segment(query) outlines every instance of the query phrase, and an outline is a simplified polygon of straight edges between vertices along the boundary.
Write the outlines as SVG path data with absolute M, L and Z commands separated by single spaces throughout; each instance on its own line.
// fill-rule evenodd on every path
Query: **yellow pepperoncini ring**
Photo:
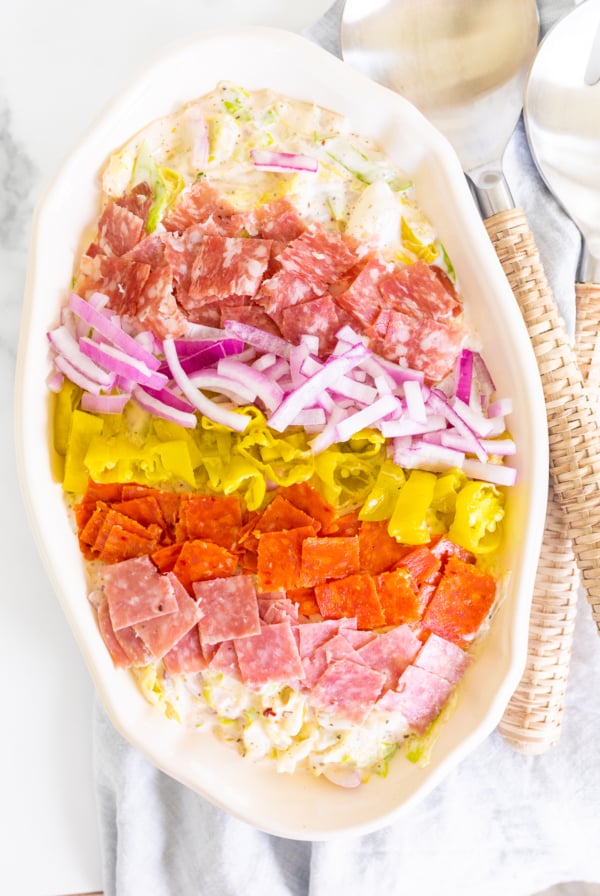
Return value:
M 402 468 L 387 458 L 381 466 L 373 487 L 367 496 L 359 514 L 359 519 L 367 521 L 379 521 L 388 519 L 392 516 L 400 488 L 406 483 L 406 476 Z
M 437 477 L 435 473 L 412 469 L 407 480 L 398 493 L 394 509 L 388 525 L 388 533 L 399 542 L 406 544 L 426 544 L 432 539 L 428 524 L 428 513 L 433 497 Z
M 455 514 L 457 496 L 468 480 L 465 474 L 459 468 L 454 468 L 438 476 L 436 481 L 431 505 L 428 516 L 428 521 L 431 534 L 441 534 L 447 532 Z
M 447 534 L 451 540 L 478 555 L 491 553 L 499 547 L 502 536 L 502 520 L 504 516 L 504 495 L 496 486 L 490 483 L 478 481 L 468 481 L 457 495 L 454 519 Z
M 364 456 L 343 450 L 341 446 L 332 446 L 315 457 L 314 461 L 316 475 L 320 481 L 322 493 L 328 502 L 339 508 L 360 505 L 371 491 L 377 478 L 381 463 L 381 455 L 380 451 L 376 456 Z

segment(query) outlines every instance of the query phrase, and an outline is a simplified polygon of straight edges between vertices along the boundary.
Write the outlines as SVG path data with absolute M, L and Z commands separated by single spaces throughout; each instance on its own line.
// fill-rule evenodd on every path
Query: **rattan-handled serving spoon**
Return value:
M 538 20 L 535 0 L 388 0 L 345 0 L 340 31 L 342 56 L 349 64 L 406 97 L 425 114 L 452 143 L 473 188 L 489 234 L 522 313 L 536 355 L 546 401 L 549 434 L 550 464 L 555 495 L 564 510 L 582 580 L 600 632 L 600 552 L 597 545 L 600 528 L 600 428 L 561 315 L 548 284 L 534 239 L 522 210 L 515 207 L 501 167 L 504 151 L 521 112 L 525 82 L 538 45 Z
M 575 344 L 579 365 L 596 409 L 600 411 L 600 0 L 588 0 L 559 21 L 542 41 L 529 75 L 524 97 L 524 117 L 532 154 L 545 182 L 582 232 L 583 244 L 576 294 Z M 562 722 L 577 603 L 578 583 L 569 531 L 561 509 L 555 502 L 550 490 L 546 522 L 532 602 L 527 659 L 523 676 L 503 715 L 498 729 L 507 741 L 522 752 L 541 753 L 558 742 Z

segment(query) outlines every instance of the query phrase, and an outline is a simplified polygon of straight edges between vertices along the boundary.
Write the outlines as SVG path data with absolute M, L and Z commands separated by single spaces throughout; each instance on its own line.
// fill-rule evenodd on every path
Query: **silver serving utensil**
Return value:
M 547 408 L 550 457 L 555 496 L 565 512 L 576 558 L 599 632 L 600 628 L 600 551 L 596 550 L 600 519 L 600 427 L 567 331 L 544 273 L 535 241 L 523 212 L 515 207 L 502 171 L 502 156 L 522 108 L 524 85 L 537 48 L 538 20 L 535 0 L 387 0 L 346 0 L 341 16 L 340 41 L 344 60 L 412 101 L 450 140 L 472 185 L 489 234 L 522 313 L 538 363 Z
M 347 0 L 342 15 L 340 35 L 343 57 L 350 64 L 409 99 L 452 143 L 471 182 L 484 217 L 512 208 L 514 204 L 502 170 L 502 158 L 521 111 L 526 77 L 537 48 L 539 25 L 535 0 L 479 0 L 475 3 L 462 0 Z
M 583 245 L 578 280 L 583 283 L 597 283 L 600 290 L 600 0 L 586 0 L 560 20 L 546 35 L 539 48 L 526 85 L 524 100 L 524 115 L 526 130 L 534 160 L 546 184 L 582 233 Z

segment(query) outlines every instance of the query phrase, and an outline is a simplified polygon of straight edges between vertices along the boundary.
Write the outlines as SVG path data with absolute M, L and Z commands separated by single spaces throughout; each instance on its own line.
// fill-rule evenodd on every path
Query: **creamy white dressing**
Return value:
M 386 260 L 411 261 L 425 252 L 428 260 L 445 267 L 444 254 L 432 226 L 415 201 L 410 177 L 389 159 L 373 140 L 353 132 L 347 118 L 317 105 L 288 98 L 269 90 L 248 91 L 230 82 L 220 82 L 214 90 L 144 128 L 108 159 L 101 182 L 106 199 L 120 196 L 133 185 L 134 168 L 140 152 L 147 150 L 156 164 L 180 176 L 185 189 L 202 176 L 242 212 L 284 196 L 308 222 L 316 222 L 329 229 L 350 233 L 362 242 L 365 252 L 377 249 Z M 318 162 L 317 171 L 268 171 L 253 165 L 251 151 L 258 149 L 304 155 Z M 402 237 L 402 220 L 414 237 L 414 242 Z

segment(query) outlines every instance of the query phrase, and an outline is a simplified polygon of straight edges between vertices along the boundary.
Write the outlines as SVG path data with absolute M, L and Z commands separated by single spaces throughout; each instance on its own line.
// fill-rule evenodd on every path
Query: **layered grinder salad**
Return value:
M 271 763 L 279 772 L 309 771 L 346 787 L 385 773 L 395 752 L 424 764 L 442 724 L 459 698 L 461 679 L 482 648 L 508 572 L 500 565 L 505 496 L 515 481 L 510 397 L 499 394 L 469 320 L 450 258 L 418 203 L 410 178 L 372 141 L 353 132 L 347 120 L 329 110 L 266 91 L 220 82 L 213 91 L 141 130 L 109 158 L 102 173 L 101 207 L 83 243 L 56 327 L 49 332 L 54 460 L 88 573 L 90 609 L 115 666 L 134 676 L 144 696 L 177 725 L 213 732 L 250 760 Z

